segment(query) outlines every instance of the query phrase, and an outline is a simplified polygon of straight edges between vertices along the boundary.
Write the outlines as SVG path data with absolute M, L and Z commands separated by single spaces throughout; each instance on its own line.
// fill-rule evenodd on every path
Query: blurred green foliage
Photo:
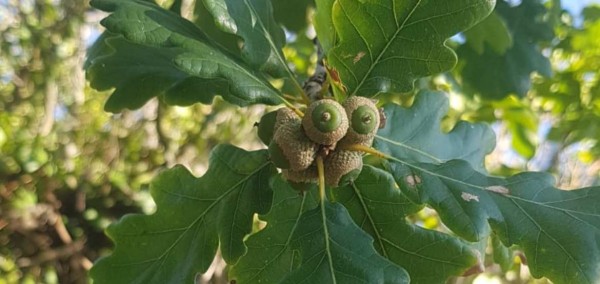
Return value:
M 211 107 L 198 105 L 187 108 L 167 108 L 155 100 L 139 110 L 112 115 L 103 111 L 107 95 L 88 88 L 83 70 L 86 49 L 98 32 L 98 14 L 89 8 L 87 1 L 26 1 L 10 0 L 0 6 L 0 178 L 0 283 L 88 283 L 87 272 L 94 260 L 111 248 L 112 244 L 103 232 L 107 225 L 129 212 L 153 211 L 154 205 L 145 189 L 147 184 L 161 169 L 178 164 L 185 164 L 198 175 L 204 171 L 210 149 L 218 143 L 234 143 L 255 149 L 260 145 L 254 137 L 253 125 L 264 111 L 264 107 L 254 107 L 243 110 L 217 99 Z

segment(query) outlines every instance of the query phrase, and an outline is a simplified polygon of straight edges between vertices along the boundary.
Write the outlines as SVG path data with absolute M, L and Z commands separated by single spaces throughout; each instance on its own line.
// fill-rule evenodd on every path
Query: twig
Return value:
M 315 38 L 314 42 L 317 47 L 317 52 L 318 56 L 317 65 L 314 74 L 304 83 L 303 88 L 304 91 L 310 100 L 313 101 L 318 100 L 323 98 L 323 93 L 327 93 L 327 87 L 324 88 L 324 85 L 327 81 L 327 73 L 323 61 L 324 56 L 324 52 L 317 38 Z

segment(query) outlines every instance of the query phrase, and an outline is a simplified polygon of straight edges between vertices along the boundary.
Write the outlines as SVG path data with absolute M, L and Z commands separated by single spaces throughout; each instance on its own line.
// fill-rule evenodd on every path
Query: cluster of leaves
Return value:
M 82 69 L 87 43 L 98 27 L 89 23 L 96 14 L 85 1 L 30 1 L 9 0 L 0 2 L 0 111 L 0 283 L 86 283 L 91 262 L 109 250 L 112 244 L 103 231 L 111 223 L 125 214 L 152 211 L 153 203 L 145 187 L 162 167 L 185 163 L 198 172 L 213 145 L 227 141 L 257 148 L 247 137 L 254 134 L 252 125 L 263 111 L 263 106 L 241 111 L 222 101 L 216 101 L 211 107 L 199 105 L 184 109 L 166 108 L 153 101 L 138 111 L 126 111 L 111 117 L 102 111 L 106 95 L 86 87 L 85 74 Z
M 359 177 L 348 186 L 328 189 L 328 198 L 316 197 L 316 188 L 299 195 L 282 180 L 264 150 L 248 151 L 229 145 L 218 145 L 211 153 L 208 171 L 198 179 L 181 166 L 163 172 L 151 183 L 151 193 L 158 206 L 154 215 L 128 215 L 106 231 L 116 244 L 113 254 L 96 262 L 91 275 L 97 283 L 171 283 L 192 282 L 197 274 L 207 270 L 218 248 L 230 268 L 230 278 L 241 283 L 279 282 L 442 283 L 450 276 L 463 274 L 468 269 L 481 266 L 486 244 L 493 236 L 498 263 L 510 263 L 510 247 L 523 250 L 534 277 L 545 276 L 557 283 L 597 283 L 600 279 L 600 187 L 564 191 L 555 188 L 549 174 L 523 173 L 505 179 L 488 176 L 482 161 L 494 146 L 494 133 L 485 125 L 460 122 L 448 133 L 440 132 L 440 119 L 447 112 L 448 102 L 442 93 L 424 90 L 418 93 L 410 109 L 391 103 L 384 106 L 388 121 L 376 138 L 374 146 L 387 159 L 376 165 L 365 165 Z M 290 97 L 300 97 L 303 91 L 284 54 L 284 31 L 277 25 L 269 0 L 228 1 L 208 0 L 201 2 L 207 19 L 192 22 L 180 17 L 178 0 L 169 10 L 146 0 L 93 0 L 91 5 L 111 14 L 101 22 L 108 29 L 89 54 L 87 69 L 92 86 L 101 89 L 116 88 L 105 107 L 110 111 L 139 107 L 155 95 L 168 104 L 210 103 L 216 95 L 242 107 L 254 104 L 292 104 Z M 356 95 L 369 97 L 412 90 L 415 79 L 449 70 L 457 62 L 454 52 L 444 44 L 448 38 L 484 19 L 493 9 L 496 1 L 484 0 L 426 1 L 387 1 L 325 0 L 316 2 L 315 27 L 334 80 L 336 97 Z M 405 220 L 426 206 L 433 207 L 453 234 L 424 229 Z M 256 232 L 252 226 L 256 213 L 268 224 Z M 271 82 L 283 80 L 286 95 Z M 514 51 L 530 50 L 532 46 L 519 46 Z
M 587 6 L 581 14 L 573 16 L 561 8 L 560 1 L 525 0 L 519 5 L 514 5 L 508 1 L 498 1 L 496 9 L 489 17 L 464 33 L 464 43 L 455 48 L 461 60 L 452 74 L 457 83 L 453 87 L 463 94 L 476 97 L 481 100 L 475 105 L 476 111 L 467 111 L 463 117 L 471 120 L 492 122 L 500 119 L 505 123 L 512 137 L 514 150 L 526 159 L 533 158 L 539 143 L 537 133 L 541 115 L 548 114 L 552 117 L 552 131 L 544 138 L 558 144 L 561 150 L 575 143 L 583 141 L 591 142 L 592 147 L 583 160 L 591 162 L 599 156 L 597 140 L 598 134 L 598 84 L 597 71 L 598 45 L 592 39 L 597 37 L 598 6 Z M 560 155 L 558 151 L 550 155 Z
M 538 78 L 535 83 L 533 93 L 543 109 L 562 119 L 555 124 L 548 137 L 565 145 L 569 145 L 579 141 L 593 140 L 595 145 L 590 151 L 592 157 L 600 157 L 600 144 L 597 143 L 600 136 L 600 76 L 597 71 L 600 66 L 600 46 L 596 40 L 600 35 L 600 6 L 591 6 L 583 10 L 581 27 L 577 28 L 563 23 L 558 30 L 562 39 L 552 53 L 557 66 L 554 76 L 550 78 Z

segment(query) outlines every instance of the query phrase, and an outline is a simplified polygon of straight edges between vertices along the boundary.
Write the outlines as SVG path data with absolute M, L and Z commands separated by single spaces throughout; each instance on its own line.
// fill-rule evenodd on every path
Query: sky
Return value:
M 593 4 L 599 4 L 600 6 L 600 0 L 562 0 L 561 2 L 563 7 L 567 10 L 571 12 L 573 14 L 579 14 L 584 7 Z

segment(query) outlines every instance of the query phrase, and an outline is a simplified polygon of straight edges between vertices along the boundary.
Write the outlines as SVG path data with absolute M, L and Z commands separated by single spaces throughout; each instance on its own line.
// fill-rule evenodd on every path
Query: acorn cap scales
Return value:
M 313 102 L 308 108 L 302 120 L 302 125 L 307 136 L 316 143 L 323 145 L 333 145 L 345 135 L 348 129 L 348 118 L 344 109 L 341 105 L 334 100 L 330 99 L 324 99 Z

